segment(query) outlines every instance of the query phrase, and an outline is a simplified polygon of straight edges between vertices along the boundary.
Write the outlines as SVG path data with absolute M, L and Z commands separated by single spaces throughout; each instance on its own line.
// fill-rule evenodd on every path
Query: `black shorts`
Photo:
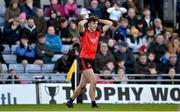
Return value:
M 90 59 L 80 58 L 80 64 L 79 62 L 80 70 L 81 74 L 84 70 L 90 69 L 93 69 L 94 63 L 95 65 L 95 60 L 94 59 Z

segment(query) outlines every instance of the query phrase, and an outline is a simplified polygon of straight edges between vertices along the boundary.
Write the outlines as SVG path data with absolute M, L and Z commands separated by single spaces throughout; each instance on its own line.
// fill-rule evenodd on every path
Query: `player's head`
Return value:
M 88 18 L 88 29 L 91 31 L 96 31 L 98 24 L 98 18 L 94 16 L 92 16 Z

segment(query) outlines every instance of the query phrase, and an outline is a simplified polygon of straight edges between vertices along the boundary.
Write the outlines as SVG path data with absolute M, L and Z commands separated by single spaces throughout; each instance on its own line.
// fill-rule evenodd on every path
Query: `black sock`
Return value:
M 94 101 L 92 101 L 92 105 L 96 105 L 96 102 Z
M 70 103 L 74 103 L 72 102 L 74 101 L 71 97 L 69 101 Z

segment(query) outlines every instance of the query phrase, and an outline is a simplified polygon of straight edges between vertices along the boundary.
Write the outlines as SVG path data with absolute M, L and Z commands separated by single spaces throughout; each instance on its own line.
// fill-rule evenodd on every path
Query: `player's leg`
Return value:
M 86 77 L 83 73 L 81 77 L 80 83 L 76 89 L 75 89 L 74 93 L 71 98 L 74 99 L 76 98 L 82 93 L 88 82 Z
M 75 99 L 76 98 L 82 93 L 84 89 L 88 82 L 86 77 L 83 73 L 81 77 L 80 83 L 76 89 L 75 90 L 73 94 L 69 100 L 66 104 L 69 108 L 73 108 L 73 102 Z
M 89 95 L 91 99 L 92 103 L 92 107 L 98 107 L 95 100 L 96 86 L 96 77 L 95 77 L 93 69 L 89 69 L 85 71 L 86 73 L 85 74 L 89 83 L 90 83 Z

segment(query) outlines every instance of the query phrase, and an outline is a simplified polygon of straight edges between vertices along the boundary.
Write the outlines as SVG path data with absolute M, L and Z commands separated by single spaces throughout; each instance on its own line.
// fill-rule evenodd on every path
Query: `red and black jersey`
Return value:
M 93 32 L 91 32 L 88 30 L 84 32 L 81 38 L 81 47 L 80 58 L 93 59 L 95 59 L 96 55 L 96 53 L 100 37 L 100 32 L 101 31 L 97 30 Z

